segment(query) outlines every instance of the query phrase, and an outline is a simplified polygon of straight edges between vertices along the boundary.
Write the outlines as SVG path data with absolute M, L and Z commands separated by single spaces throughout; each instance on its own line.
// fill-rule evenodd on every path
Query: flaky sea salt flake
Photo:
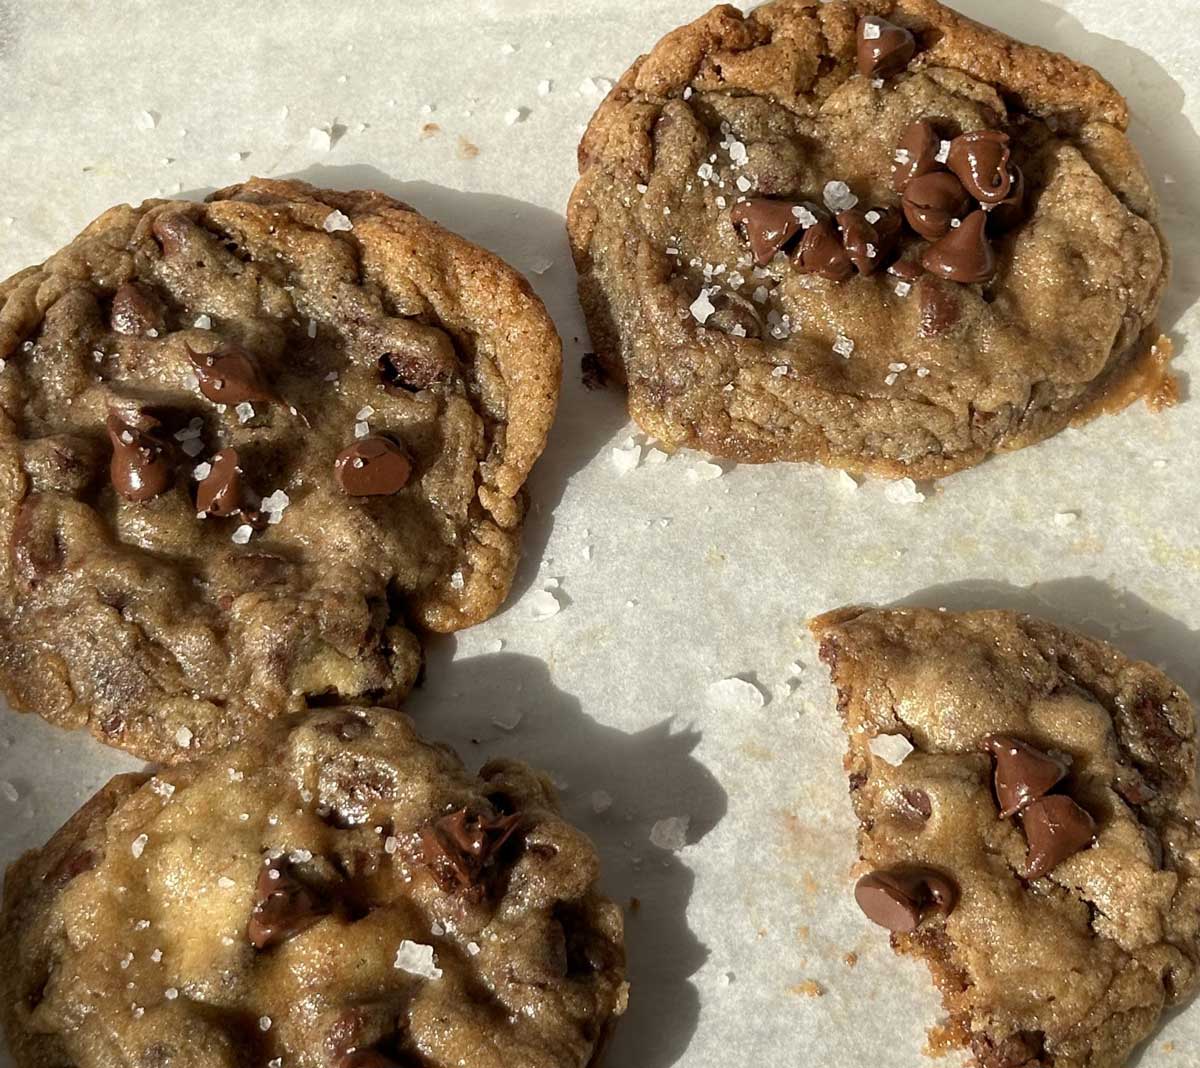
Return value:
M 706 695 L 709 705 L 716 710 L 733 714 L 748 714 L 764 708 L 765 696 L 758 686 L 748 680 L 735 676 L 712 682 L 707 688 Z
M 530 617 L 536 621 L 546 620 L 556 615 L 561 611 L 562 605 L 556 595 L 551 590 L 539 590 L 530 594 L 527 599 Z
M 649 833 L 649 839 L 653 845 L 665 850 L 674 851 L 682 850 L 687 844 L 687 834 L 691 818 L 687 816 L 669 817 L 655 821 Z
M 434 947 L 403 939 L 398 948 L 394 963 L 394 968 L 430 980 L 437 980 L 442 977 L 443 971 L 435 965 Z
M 869 748 L 874 755 L 892 766 L 899 766 L 914 749 L 913 745 L 901 734 L 883 734 L 871 738 L 869 742 Z
M 138 859 L 142 856 L 149 839 L 147 835 L 143 833 L 134 838 L 131 844 L 131 853 L 134 858 Z
M 690 306 L 690 312 L 697 322 L 703 326 L 716 310 L 709 297 L 709 292 L 703 288 Z
M 344 231 L 349 231 L 353 229 L 353 224 L 349 217 L 345 215 L 342 211 L 336 209 L 328 214 L 322 224 L 323 229 L 329 233 Z
M 922 503 L 925 499 L 925 495 L 918 490 L 914 481 L 910 478 L 903 478 L 888 483 L 884 490 L 884 497 L 891 503 L 904 505 Z
M 188 748 L 191 746 L 194 736 L 190 728 L 186 726 L 182 726 L 175 732 L 174 739 L 177 745 L 182 748 Z
M 847 359 L 851 356 L 855 348 L 855 342 L 844 334 L 839 333 L 836 337 L 832 347 L 833 351 L 838 355 Z
M 238 526 L 231 536 L 231 540 L 234 544 L 243 545 L 248 544 L 251 539 L 252 533 L 252 527 L 246 523 Z
M 857 196 L 850 191 L 849 187 L 844 181 L 833 180 L 826 183 L 823 190 L 823 199 L 829 210 L 836 213 L 849 210 L 857 204 L 858 200 Z

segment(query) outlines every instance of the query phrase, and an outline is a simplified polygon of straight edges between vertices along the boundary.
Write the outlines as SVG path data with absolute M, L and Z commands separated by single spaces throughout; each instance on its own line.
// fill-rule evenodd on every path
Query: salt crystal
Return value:
M 263 1032 L 269 1031 L 272 1025 L 272 1019 L 268 1016 L 264 1015 L 259 1018 L 258 1023 L 259 1029 Z
M 859 198 L 850 191 L 849 187 L 845 182 L 835 180 L 826 183 L 823 192 L 823 199 L 827 207 L 835 213 L 849 210 L 857 204 Z
M 450 586 L 456 590 L 462 590 L 465 585 L 465 580 L 461 570 L 457 570 L 451 574 L 450 581 Z
M 592 792 L 591 797 L 591 807 L 596 814 L 601 814 L 609 810 L 613 803 L 613 799 L 610 794 L 603 790 L 597 790 Z
M 504 647 L 504 640 L 496 638 L 489 641 L 483 646 L 483 653 L 494 654 L 499 653 Z
M 903 281 L 898 281 L 895 286 L 895 290 L 896 295 L 902 298 L 907 297 L 910 292 L 911 292 L 912 286 L 909 282 Z
M 536 621 L 545 620 L 559 613 L 562 607 L 561 603 L 552 591 L 546 590 L 538 590 L 529 595 L 527 599 L 530 617 Z
M 493 717 L 491 722 L 497 727 L 506 731 L 513 731 L 518 727 L 523 717 L 523 713 L 517 709 L 506 713 Z
M 897 504 L 916 504 L 925 500 L 925 495 L 918 490 L 914 481 L 910 478 L 903 478 L 897 481 L 889 482 L 884 491 L 884 496 L 889 502 Z
M 537 86 L 537 91 L 538 95 L 544 97 L 549 95 L 552 90 L 552 83 L 550 79 L 542 79 Z
M 131 849 L 132 856 L 136 859 L 141 857 L 148 842 L 148 835 L 143 833 L 132 840 Z
M 867 40 L 876 40 L 880 38 L 881 34 L 881 25 L 876 19 L 869 19 L 864 20 L 863 27 L 863 38 Z
M 908 364 L 904 362 L 891 362 L 888 366 L 889 371 L 896 372 L 903 372 L 908 368 Z
M 883 734 L 870 739 L 869 748 L 873 754 L 892 766 L 899 766 L 914 749 L 913 745 L 901 734 Z
M 1053 518 L 1054 524 L 1060 527 L 1065 527 L 1071 525 L 1077 521 L 1080 515 L 1076 512 L 1070 511 L 1056 512 Z
M 693 481 L 707 481 L 716 479 L 721 477 L 725 473 L 719 465 L 706 461 L 701 461 L 688 470 L 688 477 Z
M 163 953 L 161 949 L 156 948 L 150 955 L 152 961 L 156 963 L 160 963 L 163 957 Z
M 204 462 L 196 466 L 193 470 L 192 475 L 195 480 L 202 481 L 208 477 L 212 470 L 211 463 Z
M 262 510 L 268 515 L 268 524 L 275 525 L 281 521 L 283 513 L 290 504 L 290 498 L 284 490 L 278 489 L 262 500 L 261 505 Z
M 221 876 L 217 882 L 218 887 L 225 889 L 233 889 L 236 885 L 234 880 L 226 876 Z
M 916 370 L 917 377 L 922 378 L 929 376 L 930 372 L 929 368 L 921 367 Z
M 848 359 L 854 351 L 855 346 L 855 342 L 844 334 L 838 333 L 832 347 L 834 352 L 840 356 Z
M 711 683 L 707 688 L 706 695 L 710 706 L 719 711 L 735 714 L 747 714 L 760 710 L 765 704 L 765 696 L 758 686 L 745 679 L 734 676 Z
M 12 802 L 16 802 L 19 797 L 18 789 L 10 782 L 3 780 L 0 784 L 0 792 L 7 801 Z
M 394 836 L 390 835 L 385 838 L 383 847 L 386 854 L 391 855 L 397 851 L 398 845 L 398 839 Z
M 466 944 L 466 949 L 469 956 L 477 956 L 481 951 L 481 947 L 475 941 L 471 941 Z
M 855 492 L 858 488 L 858 483 L 853 476 L 843 470 L 839 470 L 837 473 L 839 487 L 843 490 L 849 492 Z
M 442 977 L 442 970 L 435 966 L 434 947 L 403 939 L 397 951 L 394 963 L 395 968 L 429 980 L 436 980 Z
M 366 437 L 370 434 L 370 427 L 368 423 L 364 421 L 355 422 L 354 431 L 355 437 L 359 439 Z
M 192 731 L 186 726 L 181 726 L 174 735 L 174 739 L 177 745 L 183 748 L 190 748 L 194 736 Z
M 611 451 L 611 461 L 619 476 L 624 475 L 638 467 L 641 461 L 641 447 L 635 443 L 622 447 L 614 447 Z
M 238 526 L 231 536 L 231 540 L 234 544 L 243 545 L 248 544 L 251 539 L 252 533 L 252 527 L 246 523 Z
M 527 113 L 525 108 L 513 108 L 505 112 L 504 120 L 507 125 L 514 125 L 523 121 Z
M 653 446 L 647 449 L 644 460 L 646 464 L 661 464 L 666 462 L 669 454 Z
M 308 138 L 308 144 L 311 149 L 322 152 L 329 152 L 332 146 L 332 140 L 330 132 L 324 129 L 313 127 L 309 129 Z
M 240 423 L 245 424 L 254 418 L 255 412 L 253 405 L 250 402 L 244 401 L 237 404 L 235 411 L 239 419 Z
M 212 321 L 210 316 L 206 314 L 200 314 L 195 320 L 193 324 L 195 328 L 207 330 L 211 329 L 212 325 Z
M 744 176 L 739 176 L 736 181 L 735 184 L 740 192 L 744 193 L 749 191 L 752 187 L 751 181 Z
M 499 50 L 501 55 L 513 55 L 518 49 L 512 44 L 507 42 L 502 44 Z
M 941 140 L 938 151 L 935 155 L 935 160 L 940 163 L 946 163 L 947 161 L 951 146 L 950 140 Z
M 159 115 L 155 112 L 147 110 L 142 110 L 136 117 L 136 124 L 140 129 L 149 130 L 156 128 L 159 120 Z
M 671 851 L 679 851 L 687 845 L 687 834 L 690 821 L 690 816 L 669 817 L 656 821 L 649 832 L 649 839 L 651 843 L 659 848 Z
M 775 366 L 771 372 L 772 376 L 778 378 L 787 376 L 789 369 L 787 366 L 783 365 Z
M 204 449 L 203 441 L 198 437 L 194 437 L 186 440 L 182 442 L 181 447 L 182 451 L 191 458 L 196 458 Z
M 693 94 L 693 90 L 691 86 L 687 86 L 684 90 L 682 95 L 684 100 L 690 100 Z
M 707 290 L 702 289 L 697 297 L 690 306 L 690 311 L 693 317 L 702 325 L 706 323 L 708 319 L 716 310 L 709 297 Z
M 352 220 L 341 211 L 336 209 L 328 214 L 322 224 L 323 229 L 329 233 L 344 231 L 349 231 L 353 229 Z

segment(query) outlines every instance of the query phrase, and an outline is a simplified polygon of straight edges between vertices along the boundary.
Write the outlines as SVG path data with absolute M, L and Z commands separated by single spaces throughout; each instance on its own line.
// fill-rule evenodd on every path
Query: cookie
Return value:
M 931 0 L 776 0 L 744 15 L 726 4 L 664 38 L 620 79 L 591 121 L 579 149 L 579 177 L 567 215 L 582 299 L 598 360 L 628 391 L 629 411 L 645 431 L 672 449 L 685 446 L 739 462 L 808 461 L 891 477 L 936 478 L 1029 444 L 1144 395 L 1156 407 L 1173 401 L 1169 345 L 1154 323 L 1168 275 L 1168 251 L 1157 224 L 1158 206 L 1144 167 L 1125 134 L 1129 117 L 1124 99 L 1093 70 L 1060 55 L 1011 40 Z
M 158 201 L 108 210 L 62 252 L 0 285 L 0 679 L 12 705 L 154 760 L 169 761 L 236 742 L 253 724 L 317 700 L 395 704 L 413 684 L 422 662 L 417 632 L 451 632 L 489 617 L 505 599 L 518 561 L 526 479 L 543 446 L 556 409 L 562 350 L 550 318 L 524 279 L 494 257 L 380 193 L 320 191 L 302 183 L 254 179 L 198 202 Z
M 511 761 L 493 761 L 471 776 L 449 749 L 420 740 L 406 716 L 388 709 L 340 708 L 272 720 L 259 741 L 159 772 L 114 778 L 41 849 L 25 854 L 7 873 L 0 937 L 9 964 L 2 981 L 8 1042 L 18 1068 L 76 1065 L 335 1066 L 339 1068 L 502 1068 L 582 1068 L 594 1064 L 626 997 L 621 912 L 594 890 L 599 861 L 590 840 L 560 819 L 548 780 Z
M 1031 617 L 998 611 L 965 613 L 850 608 L 813 621 L 822 659 L 829 666 L 849 737 L 847 764 L 863 869 L 854 894 L 866 916 L 890 930 L 894 949 L 926 960 L 950 1013 L 949 1034 L 970 1047 L 979 1068 L 1118 1068 L 1153 1030 L 1165 1008 L 1183 1001 L 1200 986 L 1200 817 L 1193 708 L 1185 694 L 1155 667 L 1128 659 L 1108 644 Z

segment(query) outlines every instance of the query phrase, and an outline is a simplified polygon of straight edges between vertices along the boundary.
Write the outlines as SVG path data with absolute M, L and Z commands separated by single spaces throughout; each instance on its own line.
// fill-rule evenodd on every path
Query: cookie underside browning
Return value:
M 726 5 L 667 36 L 624 75 L 593 118 L 579 149 L 580 175 L 567 215 L 582 300 L 598 357 L 611 375 L 626 383 L 632 417 L 669 447 L 689 446 L 738 461 L 807 460 L 889 476 L 938 477 L 979 462 L 993 452 L 1019 448 L 1137 397 L 1170 402 L 1169 343 L 1158 339 L 1154 320 L 1168 274 L 1168 251 L 1157 226 L 1157 199 L 1125 132 L 1129 117 L 1122 97 L 1091 68 L 980 26 L 932 0 L 880 0 L 876 2 L 777 0 L 744 15 Z M 1005 129 L 1029 190 L 1024 220 L 994 240 L 997 270 L 986 284 L 960 285 L 930 275 L 904 281 L 885 270 L 839 282 L 801 272 L 783 251 L 761 268 L 731 215 L 746 197 L 820 203 L 827 182 L 845 181 L 863 209 L 899 206 L 891 175 L 896 145 L 909 125 L 927 118 L 947 137 L 979 128 Z M 856 69 L 856 27 L 866 15 L 881 15 L 913 31 L 917 53 L 905 72 L 882 79 L 867 78 Z
M 168 761 L 237 741 L 254 723 L 313 701 L 395 703 L 413 683 L 421 663 L 417 630 L 452 631 L 489 617 L 506 597 L 518 558 L 526 476 L 543 448 L 557 400 L 562 351 L 552 323 L 525 280 L 497 259 L 380 193 L 322 191 L 298 182 L 257 180 L 213 194 L 205 204 L 160 201 L 111 209 L 56 256 L 0 285 L 0 579 L 0 679 L 13 705 L 152 759 Z
M 948 917 L 930 911 L 913 932 L 892 934 L 893 947 L 926 960 L 950 1014 L 948 1033 L 969 1045 L 980 1068 L 1118 1068 L 1155 1027 L 1165 1007 L 1184 1001 L 1200 984 L 1200 799 L 1197 792 L 1193 709 L 1186 696 L 1154 666 L 1129 660 L 1104 642 L 1028 617 L 997 611 L 957 615 L 922 609 L 884 610 L 850 608 L 818 618 L 812 625 L 832 677 L 850 741 L 847 763 L 864 869 L 885 870 L 912 864 L 942 872 L 956 882 L 962 897 Z M 1041 787 L 1075 799 L 1096 821 L 1096 842 L 1073 853 L 1041 878 L 1028 877 L 1026 838 L 1019 819 L 1002 819 L 993 784 L 993 737 L 1013 738 L 1061 758 L 1070 771 L 1061 785 L 1046 777 Z M 914 750 L 896 765 L 873 753 L 871 740 L 882 735 L 902 735 Z
M 594 891 L 599 861 L 589 840 L 558 817 L 552 786 L 521 764 L 494 760 L 472 777 L 448 749 L 420 741 L 404 715 L 385 709 L 333 709 L 272 721 L 260 742 L 148 776 L 115 778 L 42 849 L 27 854 L 8 871 L 0 939 L 10 965 L 3 980 L 4 1016 L 11 1050 L 19 1067 L 173 1064 L 219 1068 L 277 1063 L 305 1068 L 444 1068 L 468 1063 L 479 1068 L 585 1068 L 594 1064 L 626 999 L 622 922 L 618 907 Z

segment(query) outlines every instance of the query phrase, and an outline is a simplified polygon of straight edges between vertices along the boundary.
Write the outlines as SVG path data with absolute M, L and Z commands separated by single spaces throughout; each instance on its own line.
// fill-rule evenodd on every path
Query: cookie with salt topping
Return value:
M 453 631 L 490 617 L 507 595 L 519 555 L 526 478 L 543 447 L 557 405 L 561 345 L 545 309 L 523 278 L 501 261 L 380 193 L 320 191 L 302 183 L 256 179 L 198 202 L 156 201 L 110 209 L 60 253 L 0 284 L 0 679 L 12 705 L 150 759 L 169 761 L 236 742 L 256 724 L 315 700 L 396 703 L 411 686 L 421 665 L 420 631 Z
M 923 609 L 847 608 L 812 622 L 849 738 L 847 767 L 862 859 L 853 896 L 867 919 L 891 932 L 892 947 L 927 962 L 950 1016 L 938 1039 L 968 1046 L 978 1068 L 1121 1068 L 1170 1007 L 1183 1003 L 1200 987 L 1200 793 L 1197 788 L 1195 716 L 1187 695 L 1155 666 L 1129 659 L 1112 645 L 1032 617 L 1001 611 L 954 613 Z
M 1038 440 L 1142 396 L 1155 407 L 1174 401 L 1169 342 L 1158 334 L 1156 316 L 1168 275 L 1168 253 L 1150 180 L 1127 136 L 1127 103 L 1096 71 L 1067 57 L 1012 40 L 932 0 L 775 0 L 744 14 L 726 4 L 668 35 L 629 68 L 593 117 L 579 148 L 579 177 L 567 215 L 581 295 L 599 365 L 627 387 L 630 414 L 667 448 L 690 447 L 736 461 L 800 460 L 893 477 L 936 478 Z
M 27 854 L 7 872 L 0 938 L 6 957 L 2 1009 L 11 1053 L 18 1068 L 76 1065 L 334 1066 L 338 1068 L 592 1068 L 626 1002 L 621 912 L 594 889 L 600 864 L 590 840 L 560 819 L 549 781 L 513 761 L 493 761 L 471 775 L 448 749 L 421 741 L 404 715 L 388 709 L 337 708 L 271 721 L 257 742 L 150 775 L 121 775 L 94 797 L 41 849 Z

